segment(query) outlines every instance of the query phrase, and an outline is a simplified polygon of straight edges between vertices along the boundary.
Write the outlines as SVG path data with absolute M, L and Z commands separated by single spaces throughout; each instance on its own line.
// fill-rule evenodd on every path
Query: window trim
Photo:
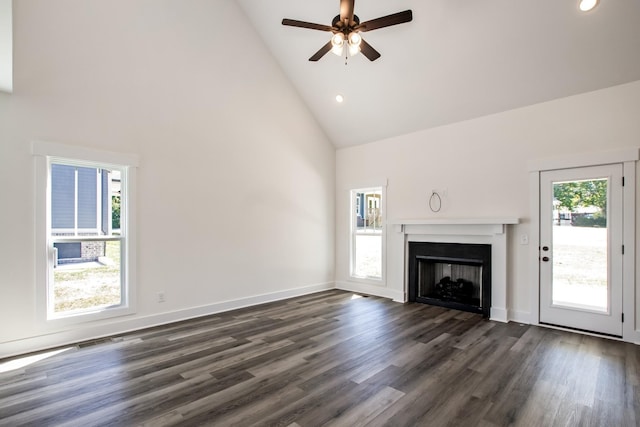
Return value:
M 386 194 L 386 185 L 381 185 L 365 186 L 349 189 L 349 280 L 355 282 L 380 286 L 386 286 L 386 237 L 387 233 Z M 354 275 L 355 267 L 355 238 L 357 234 L 357 214 L 354 208 L 356 199 L 358 193 L 365 193 L 368 191 L 381 191 L 381 198 L 380 207 L 382 218 L 381 247 L 381 278 L 363 277 Z
M 32 144 L 32 152 L 35 162 L 36 179 L 35 196 L 36 215 L 35 222 L 36 227 L 35 235 L 36 273 L 35 281 L 36 317 L 40 326 L 53 327 L 78 324 L 133 314 L 136 310 L 136 242 L 135 223 L 136 213 L 135 194 L 138 159 L 136 155 L 111 152 L 38 141 Z M 127 208 L 121 218 L 121 226 L 124 230 L 121 246 L 122 256 L 121 260 L 122 270 L 122 304 L 116 307 L 101 308 L 94 311 L 84 311 L 61 316 L 52 316 L 49 305 L 49 294 L 50 273 L 49 262 L 50 252 L 48 247 L 51 242 L 50 203 L 50 164 L 59 162 L 70 165 L 106 168 L 110 167 L 121 171 L 125 184 L 122 188 L 121 200 L 125 200 Z M 110 239 L 112 236 L 98 236 L 101 240 Z

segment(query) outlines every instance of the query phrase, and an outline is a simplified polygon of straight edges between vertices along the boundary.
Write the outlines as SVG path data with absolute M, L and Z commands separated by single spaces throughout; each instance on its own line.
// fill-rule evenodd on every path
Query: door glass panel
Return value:
M 608 239 L 607 216 L 608 179 L 553 182 L 553 215 L 552 238 L 553 245 L 551 253 L 542 248 L 542 256 L 552 256 L 553 264 L 552 289 L 552 305 L 601 312 L 609 312 L 608 265 Z

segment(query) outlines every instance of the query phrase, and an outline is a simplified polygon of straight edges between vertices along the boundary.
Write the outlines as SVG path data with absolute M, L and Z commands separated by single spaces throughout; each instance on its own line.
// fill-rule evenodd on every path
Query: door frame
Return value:
M 635 281 L 636 243 L 635 221 L 636 207 L 636 166 L 640 156 L 640 150 L 635 148 L 549 159 L 542 159 L 529 162 L 530 217 L 529 278 L 531 306 L 531 324 L 546 327 L 550 326 L 540 324 L 540 273 L 539 269 L 540 243 L 540 174 L 545 171 L 612 164 L 622 164 L 625 183 L 623 190 L 623 243 L 624 247 L 622 280 L 623 306 L 624 319 L 622 340 L 640 344 L 640 328 L 637 310 L 640 306 L 640 292 L 636 291 Z

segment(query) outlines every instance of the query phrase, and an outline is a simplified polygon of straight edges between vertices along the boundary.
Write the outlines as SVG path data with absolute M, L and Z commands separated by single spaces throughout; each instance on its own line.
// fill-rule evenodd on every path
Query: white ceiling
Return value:
M 601 0 L 597 8 L 587 14 L 578 10 L 578 0 L 399 0 L 395 1 L 359 0 L 355 2 L 355 12 L 362 22 L 407 9 L 413 10 L 413 22 L 363 33 L 364 38 L 383 55 L 373 63 L 361 55 L 346 60 L 330 53 L 316 63 L 307 59 L 329 40 L 331 33 L 281 26 L 282 17 L 329 25 L 339 10 L 339 0 L 237 0 L 263 40 L 336 147 L 356 145 L 624 83 L 640 80 L 640 0 Z M 336 103 L 334 96 L 339 93 L 346 97 L 343 104 Z

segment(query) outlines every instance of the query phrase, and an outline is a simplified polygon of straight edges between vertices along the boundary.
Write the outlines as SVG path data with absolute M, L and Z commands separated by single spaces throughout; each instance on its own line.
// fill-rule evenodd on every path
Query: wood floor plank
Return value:
M 341 416 L 330 421 L 324 426 L 331 427 L 335 427 L 350 426 L 355 427 L 366 426 L 377 418 L 379 414 L 383 412 L 392 405 L 404 396 L 404 393 L 387 386 L 381 389 L 367 398 L 359 404 L 352 407 L 348 410 L 344 412 Z
M 273 426 L 479 426 L 637 426 L 640 420 L 640 351 L 637 345 L 515 323 L 495 323 L 475 314 L 421 304 L 399 304 L 380 297 L 361 297 L 336 289 L 83 343 L 36 362 L 5 372 L 0 368 L 0 426 L 36 425 L 97 426 L 115 425 L 128 426 Z

